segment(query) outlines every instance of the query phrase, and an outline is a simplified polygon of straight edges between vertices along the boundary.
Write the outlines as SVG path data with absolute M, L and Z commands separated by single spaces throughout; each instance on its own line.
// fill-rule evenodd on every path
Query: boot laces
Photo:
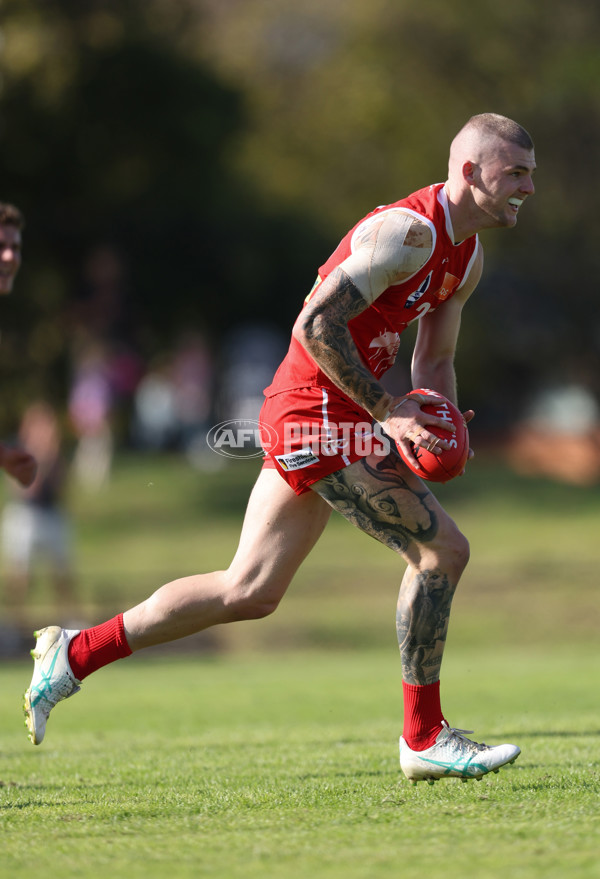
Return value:
M 448 723 L 444 720 L 442 720 L 442 726 L 448 731 L 449 735 L 458 738 L 462 746 L 470 749 L 478 751 L 488 747 L 485 743 L 478 743 L 466 737 L 469 735 L 473 734 L 474 730 L 468 730 L 450 727 Z

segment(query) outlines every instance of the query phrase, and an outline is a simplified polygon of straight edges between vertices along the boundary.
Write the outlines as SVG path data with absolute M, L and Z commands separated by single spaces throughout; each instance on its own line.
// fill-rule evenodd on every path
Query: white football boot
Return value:
M 483 776 L 491 771 L 498 772 L 500 767 L 514 762 L 521 752 L 519 747 L 509 744 L 490 746 L 470 740 L 465 735 L 473 731 L 450 728 L 446 721 L 442 721 L 443 728 L 438 735 L 434 745 L 422 751 L 411 750 L 404 739 L 400 736 L 400 766 L 407 778 L 415 785 L 417 781 L 424 780 L 431 784 L 440 778 L 451 777 L 459 777 L 464 781 L 473 778 L 480 780 Z
M 58 626 L 50 626 L 35 632 L 36 645 L 31 654 L 35 661 L 31 684 L 24 697 L 25 724 L 28 730 L 31 742 L 38 746 L 44 738 L 47 721 L 51 710 L 57 703 L 79 691 L 82 682 L 76 679 L 70 667 L 68 657 L 68 646 L 73 637 L 80 631 L 64 629 Z

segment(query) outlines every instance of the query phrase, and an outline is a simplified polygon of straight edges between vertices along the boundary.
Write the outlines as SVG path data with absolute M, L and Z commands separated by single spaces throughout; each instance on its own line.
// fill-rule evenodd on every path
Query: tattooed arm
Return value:
M 406 280 L 427 262 L 431 254 L 433 244 L 430 226 L 412 216 L 394 210 L 385 212 L 386 216 L 367 221 L 357 233 L 353 253 L 321 283 L 302 311 L 294 327 L 293 334 L 333 382 L 347 395 L 370 413 L 374 419 L 384 424 L 386 432 L 401 446 L 406 457 L 418 466 L 409 437 L 423 447 L 437 437 L 427 429 L 434 426 L 448 427 L 447 422 L 423 412 L 421 406 L 428 398 L 415 396 L 399 408 L 407 397 L 393 397 L 387 393 L 361 359 L 348 327 L 349 321 L 360 314 L 386 289 L 393 283 Z M 438 440 L 442 448 L 449 447 L 446 440 Z
M 376 420 L 383 421 L 396 400 L 387 393 L 362 361 L 348 328 L 348 323 L 373 303 L 378 296 L 392 284 L 407 279 L 422 267 L 431 254 L 433 241 L 429 225 L 399 209 L 392 209 L 366 221 L 356 232 L 353 253 L 324 280 L 299 316 L 293 331 L 295 338 L 302 344 L 332 381 L 361 406 L 371 413 Z
M 412 442 L 425 447 L 435 438 L 441 448 L 449 448 L 449 441 L 438 439 L 429 429 L 435 426 L 448 428 L 448 422 L 434 415 L 425 413 L 421 407 L 429 399 L 424 395 L 413 395 L 407 402 L 405 397 L 391 397 L 362 361 L 346 323 L 365 309 L 366 303 L 361 292 L 339 266 L 325 280 L 301 313 L 294 328 L 294 335 L 319 364 L 321 368 L 338 387 L 371 414 L 373 418 L 383 424 L 386 432 L 402 449 L 404 455 L 415 467 L 419 467 Z
M 343 391 L 378 420 L 383 418 L 388 411 L 393 400 L 363 363 L 348 328 L 348 322 L 367 308 L 367 302 L 353 282 L 339 266 L 324 280 L 313 297 L 302 311 L 292 332 L 330 379 Z

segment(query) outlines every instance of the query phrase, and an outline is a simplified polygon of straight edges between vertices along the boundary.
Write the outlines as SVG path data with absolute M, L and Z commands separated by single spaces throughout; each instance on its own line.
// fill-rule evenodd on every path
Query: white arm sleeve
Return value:
M 414 222 L 427 223 L 423 217 L 416 220 L 415 216 L 395 207 L 368 219 L 355 232 L 352 243 L 353 253 L 339 265 L 351 279 L 369 305 L 386 289 L 393 284 L 406 279 L 419 270 L 425 263 L 431 254 L 433 248 L 411 246 L 404 243 L 407 235 Z M 432 227 L 432 235 L 436 234 Z

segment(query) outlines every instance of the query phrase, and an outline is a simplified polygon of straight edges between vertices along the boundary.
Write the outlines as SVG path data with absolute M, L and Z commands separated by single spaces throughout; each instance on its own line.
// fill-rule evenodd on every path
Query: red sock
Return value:
M 410 685 L 403 681 L 404 711 L 404 720 L 403 737 L 411 749 L 418 751 L 424 750 L 432 746 L 442 728 L 443 716 L 440 701 L 440 681 L 435 682 L 429 685 Z
M 118 659 L 128 656 L 132 653 L 125 636 L 122 613 L 110 620 L 94 627 L 82 631 L 72 639 L 69 645 L 68 656 L 72 671 L 76 678 L 81 681 L 90 674 L 100 668 Z

